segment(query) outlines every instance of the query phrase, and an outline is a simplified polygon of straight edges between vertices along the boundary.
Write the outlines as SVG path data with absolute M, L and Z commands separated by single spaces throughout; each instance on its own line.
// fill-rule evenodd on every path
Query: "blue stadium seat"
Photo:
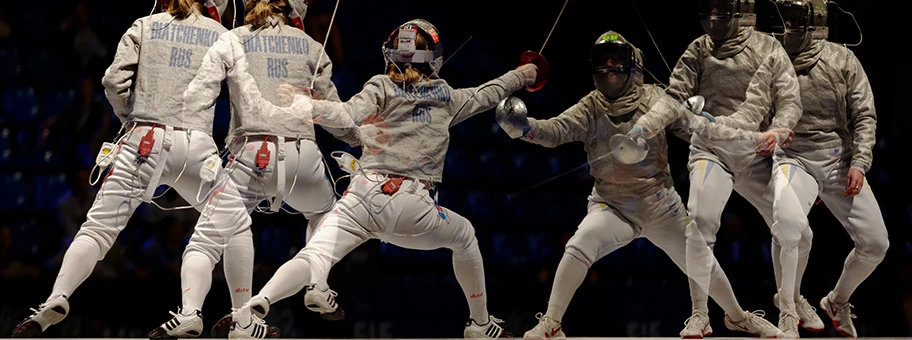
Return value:
M 56 207 L 58 201 L 63 195 L 69 191 L 69 186 L 67 182 L 67 176 L 64 172 L 59 174 L 45 175 L 39 175 L 35 177 L 35 196 L 34 198 L 36 207 L 43 209 L 52 209 Z
M 12 142 L 10 134 L 12 132 L 7 128 L 3 128 L 5 129 L 0 130 L 0 164 L 7 164 L 13 161 L 13 157 Z
M 17 164 L 26 165 L 38 165 L 44 163 L 44 152 L 38 148 L 37 141 L 37 133 L 39 132 L 34 129 L 20 129 L 16 136 L 16 147 L 14 160 Z
M 528 248 L 528 257 L 531 262 L 536 263 L 541 263 L 546 260 L 559 249 L 554 249 L 554 242 L 548 238 L 548 234 L 544 233 L 531 233 L 526 236 L 526 244 Z
M 0 195 L 0 209 L 11 210 L 23 208 L 27 207 L 28 201 L 27 187 L 24 176 L 21 172 L 16 172 L 14 173 L 5 173 L 0 176 L 0 184 L 4 189 L 4 195 Z
M 528 195 L 518 195 L 514 197 L 508 196 L 502 200 L 503 206 L 502 212 L 499 217 L 499 224 L 505 227 L 512 227 L 519 228 L 522 226 L 530 224 L 537 219 L 535 207 L 530 206 L 530 200 Z M 508 194 L 509 196 L 512 192 Z
M 491 260 L 503 263 L 509 263 L 512 257 L 517 253 L 515 245 L 516 240 L 510 238 L 510 234 L 501 232 L 494 232 L 491 236 L 492 247 L 495 255 Z
M 24 261 L 32 260 L 36 254 L 41 248 L 40 246 L 42 239 L 41 230 L 36 219 L 32 218 L 25 221 L 21 221 L 13 227 L 13 238 L 17 242 L 13 242 L 11 251 L 14 258 Z
M 499 203 L 500 199 L 491 191 L 473 190 L 467 193 L 465 198 L 467 203 L 468 210 L 466 212 L 468 218 L 473 221 L 478 221 L 478 223 L 486 224 L 493 223 L 503 212 L 503 208 Z
M 36 116 L 38 112 L 38 107 L 36 106 L 35 91 L 32 87 L 10 87 L 3 90 L 3 114 L 5 119 L 16 123 L 20 124 Z
M 19 52 L 17 48 L 3 47 L 5 48 L 0 48 L 0 84 L 9 83 L 19 76 L 21 72 L 21 66 L 19 60 Z

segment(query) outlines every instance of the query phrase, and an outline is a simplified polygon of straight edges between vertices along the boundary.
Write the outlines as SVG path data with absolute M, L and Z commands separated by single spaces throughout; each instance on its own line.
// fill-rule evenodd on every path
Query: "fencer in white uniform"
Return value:
M 548 147 L 579 141 L 584 145 L 595 185 L 589 199 L 589 212 L 567 244 L 555 276 L 547 312 L 537 315 L 539 324 L 524 334 L 525 339 L 565 338 L 560 322 L 575 291 L 583 281 L 590 266 L 601 258 L 640 237 L 645 237 L 662 250 L 685 272 L 702 266 L 686 262 L 696 259 L 705 260 L 706 280 L 703 285 L 726 312 L 725 325 L 732 330 L 746 332 L 764 337 L 777 337 L 780 331 L 763 317 L 762 312 L 748 313 L 738 304 L 727 278 L 703 240 L 693 248 L 705 252 L 699 256 L 689 253 L 689 234 L 698 232 L 674 188 L 668 165 L 665 127 L 677 120 L 688 121 L 689 130 L 710 140 L 730 145 L 739 144 L 752 149 L 763 134 L 718 126 L 689 113 L 683 104 L 668 96 L 659 86 L 643 84 L 643 54 L 616 32 L 609 31 L 599 37 L 593 45 L 591 53 L 591 70 L 596 89 L 557 117 L 545 120 L 530 119 L 523 115 L 498 121 L 512 137 Z M 611 155 L 621 150 L 613 148 L 612 136 L 620 134 L 643 140 L 649 146 L 643 160 L 622 162 Z
M 474 229 L 467 219 L 439 205 L 430 193 L 442 179 L 443 165 L 449 141 L 449 128 L 479 113 L 489 110 L 511 93 L 534 83 L 537 74 L 535 65 L 526 64 L 476 88 L 454 89 L 437 76 L 443 60 L 439 31 L 427 21 L 416 19 L 402 25 L 392 32 L 383 49 L 387 65 L 386 73 L 372 77 L 360 92 L 344 103 L 314 100 L 314 117 L 320 117 L 329 113 L 343 113 L 359 125 L 362 156 L 348 189 L 314 233 L 313 238 L 293 259 L 282 265 L 260 292 L 235 313 L 229 338 L 262 338 L 267 327 L 261 318 L 268 313 L 270 304 L 291 296 L 329 271 L 331 267 L 357 246 L 371 239 L 376 239 L 410 249 L 426 250 L 447 248 L 452 250 L 454 272 L 468 302 L 470 318 L 463 333 L 468 338 L 494 338 L 507 336 L 498 319 L 488 314 L 483 263 Z
M 801 115 L 801 107 L 798 82 L 787 55 L 775 38 L 755 30 L 754 0 L 717 1 L 713 0 L 699 0 L 698 4 L 703 26 L 706 34 L 694 40 L 679 59 L 670 77 L 667 93 L 681 101 L 698 94 L 706 98 L 706 110 L 716 117 L 716 121 L 728 125 L 733 121 L 726 118 L 740 109 L 760 113 L 765 121 L 753 129 L 757 131 L 780 128 L 792 129 Z M 745 148 L 732 148 L 727 145 L 709 143 L 701 136 L 695 135 L 690 138 L 691 145 L 688 166 L 690 174 L 690 191 L 687 204 L 688 210 L 710 247 L 714 247 L 724 208 L 733 190 L 737 192 L 755 207 L 771 230 L 774 239 L 788 239 L 779 242 L 790 246 L 784 250 L 790 253 L 807 253 L 810 248 L 810 228 L 804 228 L 803 233 L 788 229 L 796 224 L 773 224 L 773 211 L 772 160 L 767 149 L 760 153 Z M 680 334 L 684 338 L 701 338 L 710 324 L 707 302 L 707 292 L 691 279 L 691 294 L 694 311 Z M 790 272 L 789 277 L 794 277 L 797 259 L 790 265 L 774 267 Z M 775 113 L 770 120 L 766 109 L 775 106 Z M 755 98 L 751 105 L 742 105 L 748 98 Z M 796 307 L 786 305 L 785 309 L 792 310 Z M 800 214 L 791 218 L 801 219 Z
M 251 297 L 254 256 L 253 239 L 248 215 L 264 201 L 269 204 L 268 211 L 279 212 L 284 202 L 307 217 L 306 243 L 312 239 L 313 231 L 336 201 L 334 190 L 324 167 L 323 156 L 315 142 L 314 121 L 309 97 L 295 100 L 312 93 L 309 89 L 312 83 L 317 94 L 339 103 L 337 91 L 331 80 L 331 63 L 322 46 L 294 24 L 293 18 L 304 15 L 306 4 L 301 0 L 294 0 L 277 3 L 264 0 L 251 0 L 246 5 L 246 24 L 221 35 L 216 43 L 208 50 L 198 74 L 182 95 L 188 112 L 212 112 L 223 81 L 227 80 L 232 109 L 227 145 L 229 160 L 225 170 L 242 197 L 242 202 L 231 207 L 231 212 L 202 211 L 203 216 L 231 215 L 236 230 L 224 245 L 224 270 L 231 295 L 233 308 L 240 308 Z M 199 311 L 211 286 L 213 268 L 220 258 L 217 254 L 197 245 L 213 237 L 198 228 L 191 237 L 181 266 L 182 305 L 179 311 L 150 334 L 150 338 L 198 336 L 202 321 Z M 334 299 L 336 294 L 328 288 L 325 274 L 308 287 L 305 299 L 306 306 L 330 319 L 341 319 L 344 315 Z M 315 121 L 339 138 L 357 145 L 355 128 L 337 129 L 337 124 L 326 116 Z M 226 337 L 232 320 L 229 312 L 211 328 L 211 336 Z M 278 329 L 273 327 L 265 336 L 278 337 Z
M 169 185 L 197 210 L 220 211 L 241 200 L 237 191 L 224 174 L 211 133 L 214 118 L 212 112 L 185 114 L 181 109 L 181 95 L 198 71 L 206 51 L 226 29 L 220 23 L 220 16 L 227 7 L 228 1 L 176 0 L 170 2 L 164 12 L 137 19 L 121 38 L 113 61 L 102 79 L 106 95 L 126 131 L 111 148 L 107 146 L 99 158 L 101 164 L 110 163 L 110 167 L 83 224 L 66 252 L 50 297 L 14 329 L 13 337 L 39 337 L 46 328 L 63 320 L 69 310 L 68 298 L 92 272 L 97 261 L 103 259 L 138 206 L 143 202 L 151 202 L 159 185 Z M 196 227 L 209 233 L 219 225 L 233 225 L 233 220 L 204 217 Z M 224 235 L 200 241 L 202 246 L 219 253 Z M 212 181 L 205 181 L 203 172 L 212 176 Z
M 800 1 L 778 0 L 777 4 L 786 22 L 792 23 L 783 36 L 777 36 L 791 59 L 800 84 L 803 113 L 795 128 L 794 140 L 788 147 L 775 150 L 773 174 L 777 177 L 777 190 L 781 190 L 782 182 L 797 194 L 797 201 L 777 203 L 775 208 L 787 215 L 807 215 L 818 196 L 844 227 L 856 245 L 845 260 L 843 271 L 833 290 L 820 300 L 820 305 L 839 333 L 848 337 L 857 337 L 849 299 L 860 283 L 866 279 L 883 259 L 889 246 L 887 231 L 879 205 L 864 176 L 872 164 L 877 120 L 872 90 L 862 66 L 852 51 L 844 46 L 827 41 L 827 0 Z M 792 297 L 799 305 L 808 303 L 799 293 L 801 278 L 807 263 L 807 254 L 804 253 L 795 284 L 793 297 L 780 295 L 775 298 L 778 304 Z M 799 308 L 803 328 L 808 328 L 809 321 L 804 319 L 805 315 L 816 314 L 811 308 L 803 314 Z M 773 257 L 777 256 L 781 245 L 773 239 Z

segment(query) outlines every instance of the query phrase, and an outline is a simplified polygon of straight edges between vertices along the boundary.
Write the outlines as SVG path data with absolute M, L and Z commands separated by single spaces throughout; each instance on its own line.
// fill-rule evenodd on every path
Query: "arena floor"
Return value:
M 593 337 L 568 337 L 567 340 L 629 340 L 633 339 L 650 340 L 657 340 L 680 339 L 676 337 L 635 337 L 615 338 Z M 143 340 L 147 338 L 66 338 L 74 340 Z M 908 340 L 912 338 L 908 337 L 860 337 L 856 340 L 872 339 L 883 340 Z M 756 340 L 756 337 L 716 337 L 712 336 L 705 339 L 715 339 L 722 340 L 749 339 Z M 400 339 L 417 340 L 465 340 L 462 338 L 402 338 Z M 367 340 L 371 338 L 334 338 L 332 339 L 305 339 L 308 340 Z M 814 337 L 809 339 L 824 340 L 844 340 L 847 338 L 818 338 Z M 278 338 L 288 340 L 306 340 L 304 339 L 282 338 Z M 388 340 L 395 340 L 400 338 L 382 338 Z

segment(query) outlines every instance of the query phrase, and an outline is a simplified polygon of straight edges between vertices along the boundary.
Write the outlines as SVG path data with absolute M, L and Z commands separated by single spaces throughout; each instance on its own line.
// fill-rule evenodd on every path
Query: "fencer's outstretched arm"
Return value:
M 592 102 L 589 97 L 595 94 L 592 92 L 577 103 L 557 116 L 546 120 L 539 120 L 532 118 L 527 118 L 527 122 L 529 129 L 521 138 L 521 139 L 531 143 L 540 145 L 551 148 L 570 142 L 586 140 L 590 133 L 590 127 L 593 123 L 589 113 L 596 111 L 591 105 Z
M 851 50 L 847 50 L 848 56 L 845 69 L 845 76 L 848 86 L 848 90 L 846 94 L 846 102 L 849 113 L 854 130 L 853 141 L 854 148 L 851 163 L 851 167 L 866 173 L 870 170 L 873 159 L 873 147 L 876 141 L 876 122 L 877 118 L 874 103 L 873 93 L 865 72 L 860 62 Z
M 232 104 L 239 106 L 234 109 L 258 112 L 271 124 L 289 126 L 298 126 L 312 124 L 312 104 L 309 97 L 297 95 L 288 107 L 279 107 L 269 102 L 263 98 L 255 80 L 248 70 L 248 65 L 244 51 L 237 35 L 230 31 L 220 35 L 219 39 L 212 45 L 203 58 L 200 69 L 183 94 L 183 103 L 185 112 L 194 113 L 212 109 L 221 89 L 221 82 L 228 78 L 231 90 L 238 93 L 232 93 Z
M 781 48 L 777 48 L 774 52 L 767 56 L 752 78 L 747 88 L 745 101 L 740 104 L 736 111 L 729 116 L 717 117 L 715 122 L 732 127 L 754 131 L 758 131 L 761 123 L 772 108 L 776 109 L 769 129 L 793 129 L 800 118 L 803 110 L 800 100 L 800 86 L 793 66 L 786 52 Z
M 138 65 L 138 63 L 142 25 L 145 25 L 144 17 L 136 20 L 124 34 L 118 44 L 113 63 L 106 70 L 102 80 L 105 94 L 112 107 L 115 114 L 123 121 L 125 121 L 127 106 L 133 93 L 132 90 Z
M 681 103 L 665 93 L 660 92 L 653 95 L 659 96 L 659 100 L 652 104 L 649 111 L 641 117 L 630 131 L 634 135 L 642 134 L 647 140 L 667 127 L 676 126 L 686 129 L 688 134 L 697 134 L 710 141 L 721 141 L 734 142 L 743 141 L 751 144 L 759 137 L 761 133 L 729 127 L 711 122 L 705 118 L 696 116 Z M 651 88 L 657 90 L 659 88 Z
M 502 100 L 514 92 L 526 86 L 533 84 L 535 80 L 537 67 L 532 64 L 525 64 L 515 69 L 510 71 L 505 74 L 478 87 L 458 89 L 453 90 L 450 106 L 454 116 L 450 126 L 455 125 L 479 113 L 484 112 L 493 108 Z

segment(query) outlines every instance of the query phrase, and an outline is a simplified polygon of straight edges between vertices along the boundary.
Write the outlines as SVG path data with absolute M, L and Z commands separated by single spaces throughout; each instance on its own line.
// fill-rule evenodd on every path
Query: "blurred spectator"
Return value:
M 0 276 L 7 277 L 6 272 L 10 265 L 13 260 L 11 249 L 12 243 L 12 235 L 11 228 L 5 225 L 0 225 Z
M 90 25 L 90 16 L 84 3 L 77 3 L 71 15 L 66 18 L 61 27 L 64 33 L 72 37 L 73 48 L 75 55 L 76 68 L 86 71 L 93 72 L 106 62 L 108 47 L 103 44 L 99 36 Z
M 11 28 L 4 15 L 1 11 L 0 13 L 0 40 L 4 40 L 11 37 L 12 33 Z
M 35 266 L 24 262 L 20 259 L 27 258 L 25 254 L 18 254 L 14 248 L 14 236 L 12 228 L 6 225 L 0 225 L 0 277 L 6 278 L 37 277 L 41 271 Z
M 79 79 L 80 91 L 78 99 L 72 105 L 53 115 L 44 122 L 41 129 L 43 138 L 39 141 L 39 146 L 44 150 L 63 152 L 67 164 L 93 164 L 96 154 L 104 141 L 112 137 L 111 124 L 111 118 L 112 114 L 107 103 L 97 100 L 95 96 L 95 80 L 87 75 Z
M 328 6 L 322 6 L 322 1 L 316 0 L 309 0 L 308 12 L 305 16 L 303 21 L 307 34 L 317 41 L 326 44 L 326 32 L 332 18 L 332 10 L 333 12 L 332 2 L 327 3 Z M 330 56 L 334 64 L 343 62 L 344 56 L 341 35 L 337 26 L 338 22 L 334 22 L 333 25 L 330 38 L 333 41 L 328 45 L 327 50 L 332 52 Z

